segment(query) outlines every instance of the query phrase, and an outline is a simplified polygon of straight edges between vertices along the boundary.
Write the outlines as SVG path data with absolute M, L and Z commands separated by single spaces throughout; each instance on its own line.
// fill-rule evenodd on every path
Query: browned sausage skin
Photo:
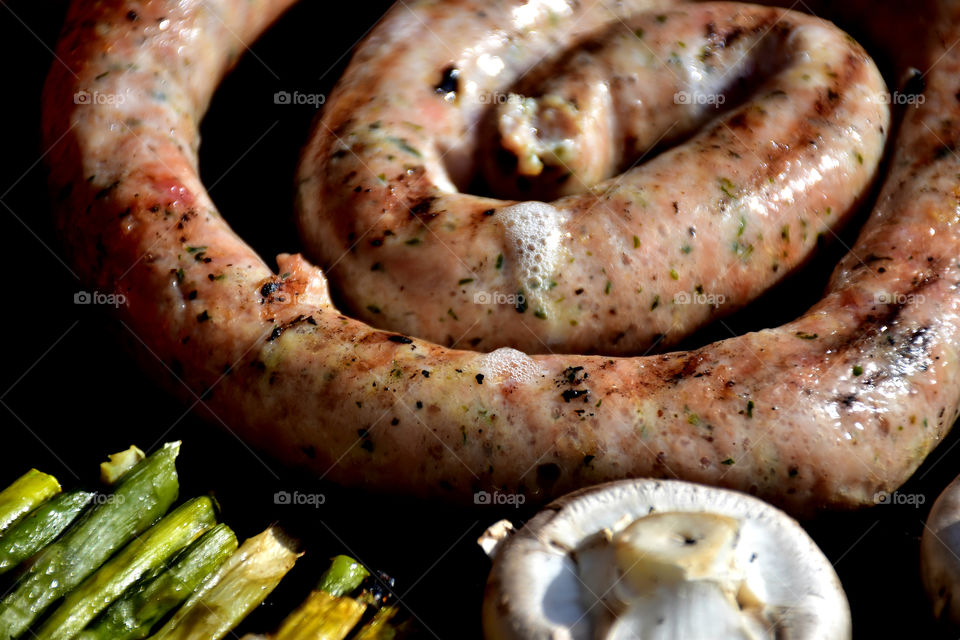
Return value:
M 924 104 L 907 112 L 885 188 L 855 247 L 838 268 L 823 301 L 790 324 L 712 344 L 696 351 L 641 358 L 534 356 L 502 349 L 489 355 L 453 350 L 374 329 L 341 315 L 331 306 L 322 273 L 298 256 L 282 256 L 275 275 L 218 214 L 196 174 L 196 128 L 214 86 L 240 49 L 236 38 L 251 39 L 290 2 L 74 2 L 57 52 L 67 65 L 54 64 L 44 93 L 44 127 L 56 212 L 72 262 L 87 283 L 127 295 L 121 318 L 197 396 L 213 388 L 205 402 L 226 426 L 275 457 L 347 485 L 466 501 L 480 487 L 523 492 L 540 499 L 602 480 L 634 476 L 672 476 L 747 490 L 797 511 L 869 503 L 876 491 L 901 485 L 942 437 L 957 415 L 958 366 L 958 179 L 960 48 L 950 48 L 960 23 L 956 2 L 938 4 L 937 25 L 913 63 L 927 70 Z M 124 96 L 124 101 L 75 103 L 78 90 Z

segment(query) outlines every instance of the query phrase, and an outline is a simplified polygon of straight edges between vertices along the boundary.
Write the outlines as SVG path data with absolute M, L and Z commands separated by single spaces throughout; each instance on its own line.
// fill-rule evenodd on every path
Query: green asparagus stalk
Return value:
M 395 625 L 393 619 L 398 613 L 400 609 L 396 606 L 389 606 L 379 609 L 351 640 L 398 640 L 412 635 L 410 619 Z
M 38 507 L 24 519 L 11 526 L 0 539 L 0 574 L 6 573 L 37 552 L 56 538 L 76 519 L 93 497 L 92 493 L 81 491 L 74 491 L 59 495 Z
M 167 568 L 156 576 L 137 585 L 109 607 L 92 626 L 77 636 L 75 640 L 139 640 L 148 636 L 152 627 L 196 590 L 203 580 L 221 565 L 236 551 L 238 544 L 236 536 L 226 524 L 219 524 L 211 529 L 175 558 Z
M 338 555 L 331 559 L 331 565 L 321 576 L 317 589 L 335 597 L 346 595 L 357 589 L 366 578 L 370 575 L 368 570 L 360 563 L 346 555 Z
M 157 634 L 152 636 L 153 640 L 220 640 L 269 595 L 301 555 L 294 550 L 292 542 L 274 526 L 246 541 L 228 561 L 197 590 Z
M 61 488 L 55 477 L 32 468 L 0 493 L 0 532 L 4 531 L 22 517 L 53 496 L 60 492 Z
M 163 565 L 175 554 L 195 540 L 204 532 L 216 524 L 216 517 L 213 502 L 209 497 L 198 497 L 185 503 L 163 518 L 140 537 L 135 539 L 67 596 L 64 601 L 52 614 L 35 634 L 36 640 L 70 640 L 104 609 L 147 573 Z
M 145 458 L 145 453 L 133 444 L 128 449 L 120 452 L 108 455 L 108 461 L 102 462 L 100 466 L 100 478 L 103 483 L 109 485 L 113 485 L 125 475 L 129 471 Z
M 116 551 L 132 538 L 145 530 L 166 512 L 177 497 L 179 487 L 175 464 L 180 446 L 180 442 L 168 444 L 142 462 L 125 476 L 109 499 L 89 510 L 58 540 L 50 544 L 40 552 L 14 590 L 0 601 L 0 640 L 19 637 L 52 603 L 74 589 Z
M 365 603 L 346 596 L 358 588 L 369 575 L 365 567 L 350 557 L 341 555 L 333 558 L 330 566 L 321 577 L 317 590 L 313 591 L 299 607 L 283 621 L 275 636 L 275 640 L 343 640 L 360 621 L 367 607 Z
M 310 593 L 306 600 L 291 614 L 283 621 L 273 640 L 343 640 L 361 620 L 367 607 L 363 602 L 349 597 L 333 596 L 326 592 L 317 590 Z

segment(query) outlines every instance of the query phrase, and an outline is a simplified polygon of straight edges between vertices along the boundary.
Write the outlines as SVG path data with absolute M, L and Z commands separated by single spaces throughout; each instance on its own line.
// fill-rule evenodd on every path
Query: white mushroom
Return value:
M 960 537 L 960 477 L 958 477 L 942 492 L 935 502 L 928 516 L 921 539 L 921 571 L 923 583 L 928 596 L 932 603 L 934 615 L 938 619 L 950 619 L 956 624 L 960 624 Z
M 677 481 L 631 480 L 602 485 L 570 494 L 546 507 L 515 534 L 498 522 L 481 539 L 494 561 L 487 585 L 483 609 L 483 627 L 486 640 L 700 640 L 753 639 L 830 640 L 851 637 L 850 609 L 837 576 L 828 560 L 797 522 L 770 505 L 741 493 Z

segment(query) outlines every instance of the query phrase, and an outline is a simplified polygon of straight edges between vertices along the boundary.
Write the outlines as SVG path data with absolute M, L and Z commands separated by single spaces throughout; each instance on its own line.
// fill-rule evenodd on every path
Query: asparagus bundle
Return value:
M 293 542 L 274 526 L 238 546 L 236 535 L 226 524 L 216 524 L 215 505 L 210 497 L 191 498 L 165 516 L 178 497 L 179 482 L 175 464 L 181 443 L 169 443 L 147 458 L 136 446 L 111 456 L 101 466 L 101 481 L 115 488 L 112 494 L 98 495 L 83 491 L 62 492 L 56 478 L 33 469 L 0 493 L 0 574 L 25 564 L 22 574 L 0 602 L 0 640 L 19 638 L 27 632 L 40 640 L 133 640 L 146 638 L 162 620 L 170 618 L 151 638 L 162 640 L 218 640 L 224 637 L 270 594 L 302 554 L 295 551 Z M 365 567 L 347 556 L 336 556 L 320 579 L 317 587 L 269 639 L 279 640 L 395 640 L 407 627 L 395 624 L 396 607 L 381 607 L 385 598 Z M 39 625 L 35 624 L 57 600 L 59 604 Z
M 179 487 L 175 464 L 181 443 L 171 443 L 140 463 L 124 477 L 111 497 L 89 511 L 63 536 L 43 549 L 13 591 L 0 601 L 0 639 L 19 638 L 26 630 L 51 604 L 77 587 L 119 548 L 144 531 L 167 511 L 176 499 Z

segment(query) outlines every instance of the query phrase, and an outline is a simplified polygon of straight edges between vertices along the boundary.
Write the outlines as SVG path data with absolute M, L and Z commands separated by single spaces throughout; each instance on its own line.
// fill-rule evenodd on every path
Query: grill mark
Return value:
M 800 126 L 796 127 L 790 142 L 772 148 L 763 167 L 756 172 L 754 184 L 763 184 L 783 171 L 788 163 L 795 158 L 797 150 L 805 146 L 816 146 L 816 140 L 820 138 L 818 131 L 831 123 L 834 115 L 846 102 L 842 99 L 831 100 L 825 95 L 813 105 L 814 114 L 809 113 L 801 115 Z M 842 73 L 838 73 L 833 89 L 841 96 L 845 95 L 842 88 L 860 80 L 866 75 L 867 65 L 864 59 L 850 55 L 846 59 L 842 69 Z M 725 124 L 732 129 L 742 129 L 748 127 L 749 119 L 742 111 L 729 118 Z M 720 124 L 710 133 L 713 138 L 728 138 L 724 124 Z

